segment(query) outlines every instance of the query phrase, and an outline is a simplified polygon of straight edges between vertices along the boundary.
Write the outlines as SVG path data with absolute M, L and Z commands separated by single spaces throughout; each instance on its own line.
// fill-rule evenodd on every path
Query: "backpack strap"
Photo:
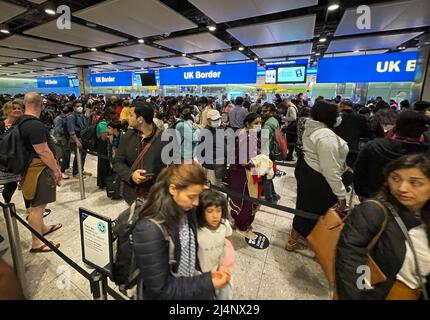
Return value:
M 156 225 L 159 228 L 163 235 L 165 239 L 165 240 L 169 242 L 169 265 L 172 265 L 177 263 L 177 262 L 174 257 L 175 247 L 175 245 L 172 239 L 172 238 L 167 231 L 160 222 L 154 219 L 147 219 Z
M 365 201 L 373 203 L 375 204 L 383 211 L 384 215 L 384 220 L 382 226 L 380 230 L 377 234 L 372 240 L 369 244 L 367 248 L 369 253 L 372 251 L 376 244 L 379 240 L 382 234 L 385 230 L 388 220 L 388 211 L 386 207 L 379 201 L 377 200 L 370 199 Z

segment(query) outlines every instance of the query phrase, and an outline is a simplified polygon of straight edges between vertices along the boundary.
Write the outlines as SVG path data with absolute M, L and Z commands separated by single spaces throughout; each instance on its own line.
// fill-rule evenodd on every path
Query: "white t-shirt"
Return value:
M 420 269 L 422 275 L 423 283 L 426 283 L 426 276 L 430 274 L 430 248 L 429 246 L 426 228 L 424 224 L 423 224 L 408 231 L 413 244 L 417 257 Z M 405 284 L 412 289 L 416 289 L 420 288 L 416 272 L 414 256 L 412 251 L 407 241 L 406 244 L 406 253 L 404 262 L 402 267 L 396 277 L 397 279 L 401 281 Z
M 225 254 L 225 238 L 231 236 L 233 231 L 228 220 L 221 221 L 222 222 L 217 230 L 213 230 L 203 227 L 198 229 L 198 256 L 202 272 L 215 272 L 218 268 L 220 260 Z

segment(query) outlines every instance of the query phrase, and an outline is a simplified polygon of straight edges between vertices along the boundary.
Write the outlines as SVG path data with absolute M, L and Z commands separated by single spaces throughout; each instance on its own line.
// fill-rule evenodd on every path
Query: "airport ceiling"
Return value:
M 155 69 L 164 67 L 240 61 L 258 61 L 263 65 L 265 61 L 297 57 L 309 58 L 311 64 L 316 63 L 319 57 L 350 54 L 363 54 L 415 49 L 419 43 L 421 35 L 430 31 L 430 0 L 391 1 L 365 0 L 148 0 L 110 0 L 106 1 L 88 0 L 0 0 L 0 75 L 29 76 L 72 74 L 81 66 L 88 66 L 94 71 Z M 60 30 L 57 26 L 57 20 L 62 14 L 51 15 L 45 12 L 47 8 L 55 10 L 62 5 L 68 6 L 71 11 L 71 29 Z M 370 9 L 370 28 L 358 29 L 356 22 L 363 13 L 357 13 L 357 6 L 368 5 Z M 337 10 L 327 10 L 334 2 L 340 5 Z M 215 26 L 217 30 L 210 30 L 209 26 Z

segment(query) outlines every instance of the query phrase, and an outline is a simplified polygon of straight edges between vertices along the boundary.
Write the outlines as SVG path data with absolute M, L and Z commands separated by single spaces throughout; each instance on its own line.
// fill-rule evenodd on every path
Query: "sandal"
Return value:
M 45 236 L 58 230 L 62 227 L 62 224 L 57 224 L 55 225 L 51 225 L 49 230 L 45 233 L 42 235 Z
M 285 250 L 292 252 L 299 250 L 303 250 L 307 248 L 308 247 L 304 244 L 300 242 L 300 240 L 302 237 L 295 229 L 291 229 L 291 230 L 288 241 L 287 242 L 285 246 Z
M 43 245 L 37 248 L 33 248 L 28 252 L 33 253 L 45 253 L 54 251 L 52 249 L 47 246 L 49 245 L 44 244 Z M 56 248 L 59 248 L 60 246 L 59 242 L 58 244 L 55 245 Z M 55 244 L 51 241 L 50 243 L 54 245 Z M 45 249 L 48 248 L 48 250 Z

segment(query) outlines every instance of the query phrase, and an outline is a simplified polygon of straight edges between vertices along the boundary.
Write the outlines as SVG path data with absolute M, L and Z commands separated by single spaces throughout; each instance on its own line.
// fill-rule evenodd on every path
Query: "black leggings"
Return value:
M 10 203 L 11 200 L 13 195 L 17 188 L 17 182 L 9 182 L 11 183 L 6 183 L 3 190 L 2 195 L 4 199 L 5 203 Z

